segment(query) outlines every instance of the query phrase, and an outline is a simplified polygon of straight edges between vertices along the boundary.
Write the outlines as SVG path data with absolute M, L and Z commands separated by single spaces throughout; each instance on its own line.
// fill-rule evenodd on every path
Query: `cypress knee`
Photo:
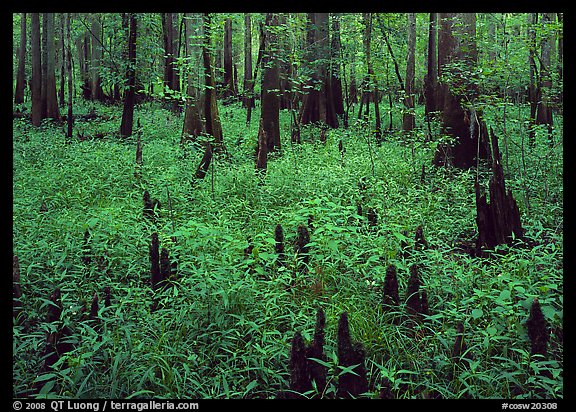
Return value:
M 358 365 L 354 369 L 357 375 L 350 373 L 345 373 L 339 376 L 337 393 L 339 397 L 347 398 L 350 397 L 356 397 L 368 390 L 368 386 L 365 365 L 365 355 L 363 347 L 360 343 L 353 343 L 350 336 L 347 312 L 343 312 L 339 320 L 338 327 L 338 355 L 339 365 L 343 367 L 349 367 L 354 365 Z
M 312 385 L 310 381 L 306 347 L 300 332 L 296 332 L 292 340 L 290 359 L 290 389 L 301 394 L 306 392 L 312 389 Z M 301 396 L 291 391 L 288 396 L 292 398 L 298 398 Z
M 548 325 L 541 310 L 541 308 L 538 299 L 534 299 L 531 308 L 529 318 L 526 323 L 527 324 L 528 334 L 531 344 L 531 355 L 541 355 L 545 357 L 547 356 L 547 346 L 549 339 L 549 330 Z
M 398 306 L 400 301 L 399 296 L 398 288 L 397 271 L 395 265 L 389 265 L 386 270 L 386 275 L 384 280 L 383 297 L 383 306 L 385 310 L 389 310 L 394 308 Z
M 327 359 L 324 353 L 324 346 L 325 338 L 324 334 L 325 320 L 325 315 L 321 308 L 317 310 L 315 330 L 313 341 L 307 352 L 307 357 L 326 361 Z M 327 368 L 323 365 L 313 360 L 309 360 L 309 372 L 311 381 L 315 381 L 318 391 L 322 392 L 326 385 L 326 380 Z

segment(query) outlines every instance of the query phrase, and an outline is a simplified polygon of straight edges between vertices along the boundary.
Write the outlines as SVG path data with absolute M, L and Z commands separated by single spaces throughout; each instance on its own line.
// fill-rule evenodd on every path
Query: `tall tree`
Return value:
M 211 50 L 211 17 L 210 13 L 203 13 L 203 21 L 204 33 L 202 51 L 205 83 L 204 104 L 205 130 L 210 139 L 204 142 L 204 153 L 196 172 L 195 177 L 202 180 L 205 176 L 211 163 L 214 151 L 224 151 L 222 129 L 219 116 L 217 103 L 216 86 L 213 62 Z
M 225 21 L 224 30 L 224 46 L 223 52 L 224 66 L 224 70 L 222 88 L 222 97 L 226 98 L 236 96 L 237 92 L 235 89 L 233 60 L 232 39 L 232 18 L 227 17 Z
M 164 59 L 164 84 L 172 90 L 176 91 L 180 90 L 178 71 L 176 68 L 176 60 L 178 56 L 178 38 L 176 24 L 178 17 L 178 13 L 161 13 L 162 21 L 164 48 L 165 52 Z
M 366 103 L 366 107 L 365 118 L 368 119 L 368 102 L 370 99 L 374 101 L 375 119 L 375 136 L 378 143 L 381 139 L 381 124 L 379 108 L 378 86 L 374 72 L 371 55 L 372 22 L 372 13 L 364 13 L 364 24 L 365 28 L 364 33 L 364 43 L 366 60 L 366 64 L 368 72 L 365 82 L 367 88 L 370 92 L 366 93 L 364 99 Z
M 338 120 L 334 111 L 334 107 L 331 92 L 327 60 L 328 62 L 330 54 L 329 45 L 329 38 L 328 13 L 308 13 L 309 22 L 307 32 L 307 44 L 306 46 L 309 51 L 308 55 L 310 78 L 307 85 L 309 92 L 304 97 L 300 113 L 300 123 L 305 124 L 319 122 L 321 126 L 334 128 L 338 127 Z
M 65 101 L 65 95 L 66 61 L 65 52 L 66 48 L 65 43 L 65 13 L 60 13 L 60 28 L 59 32 L 60 42 L 60 46 L 57 50 L 57 56 L 60 56 L 60 84 L 58 92 L 59 105 L 64 107 Z
M 31 89 L 31 97 L 32 101 L 31 108 L 31 118 L 33 126 L 40 126 L 43 117 L 42 112 L 42 77 L 41 54 L 40 18 L 39 13 L 31 13 L 31 46 L 32 66 Z
M 544 33 L 541 45 L 540 70 L 539 88 L 540 90 L 536 116 L 536 124 L 546 125 L 548 129 L 548 133 L 551 138 L 553 123 L 553 115 L 551 106 L 552 78 L 551 61 L 552 49 L 554 42 L 554 32 L 548 28 L 553 21 L 554 13 L 542 13 L 542 24 L 544 28 Z
M 71 14 L 67 12 L 66 19 L 66 36 L 67 40 L 66 59 L 67 63 L 68 97 L 67 126 L 67 138 L 71 138 L 73 130 L 73 89 L 72 56 L 71 33 Z
M 330 66 L 330 73 L 331 101 L 333 105 L 334 114 L 337 116 L 344 116 L 344 124 L 347 128 L 347 120 L 345 117 L 346 113 L 344 107 L 342 82 L 341 80 L 340 61 L 342 52 L 340 30 L 340 14 L 332 15 L 331 30 L 331 45 L 330 49 L 331 53 Z
M 262 60 L 263 69 L 262 80 L 262 94 L 261 99 L 262 103 L 260 124 L 258 140 L 257 168 L 261 170 L 266 170 L 266 165 L 267 153 L 280 149 L 279 105 L 279 99 L 278 95 L 279 85 L 278 48 L 278 36 L 275 31 L 278 24 L 278 16 L 275 12 L 266 14 L 265 29 L 265 43 Z
M 192 70 L 189 70 L 188 75 L 188 79 L 186 98 L 186 105 L 183 128 L 181 138 L 181 144 L 187 141 L 199 136 L 204 130 L 200 115 L 199 94 L 194 82 Z M 190 40 L 193 30 L 192 21 L 192 17 L 190 13 L 185 13 L 184 17 L 185 25 L 185 41 L 187 52 L 189 58 L 194 55 Z
M 433 162 L 437 166 L 450 164 L 459 168 L 466 169 L 475 165 L 477 158 L 490 159 L 490 152 L 488 132 L 480 110 L 475 108 L 474 103 L 478 93 L 478 85 L 474 80 L 473 75 L 477 62 L 476 31 L 476 13 L 439 13 L 440 25 L 438 44 L 438 58 L 440 82 L 439 87 L 439 102 L 442 102 L 442 130 L 444 134 L 450 136 L 456 141 L 452 144 L 442 142 L 438 144 Z
M 252 32 L 251 17 L 250 13 L 245 13 L 244 16 L 245 27 L 244 34 L 244 70 L 243 93 L 243 107 L 247 108 L 249 105 L 254 108 L 254 99 L 248 94 L 253 88 L 252 84 L 253 80 L 252 75 Z
M 90 63 L 91 49 L 91 45 L 90 40 L 91 36 L 87 29 L 86 29 L 83 34 L 77 38 L 76 42 L 76 46 L 78 53 L 79 72 L 80 72 L 82 94 L 83 98 L 87 100 L 91 98 L 91 83 L 89 69 Z
M 46 46 L 46 56 L 47 60 L 45 77 L 46 75 L 46 93 L 45 97 L 46 117 L 56 119 L 60 119 L 59 108 L 57 94 L 55 68 L 55 13 L 46 13 L 46 33 L 47 37 Z
M 124 104 L 120 130 L 120 134 L 125 137 L 131 136 L 133 127 L 133 118 L 135 98 L 136 72 L 136 51 L 137 29 L 137 19 L 135 13 L 128 13 L 129 23 L 129 29 L 127 46 L 128 48 L 128 59 L 129 63 L 126 71 L 127 85 L 127 89 L 125 93 Z
M 21 13 L 20 30 L 20 43 L 18 51 L 18 63 L 17 76 L 14 97 L 14 104 L 20 104 L 24 102 L 24 93 L 26 81 L 25 75 L 26 53 L 27 44 L 26 35 L 26 13 Z
M 430 13 L 428 41 L 427 64 L 427 71 L 424 81 L 425 85 L 424 89 L 425 101 L 425 113 L 429 121 L 429 114 L 438 110 L 437 97 L 436 93 L 438 85 L 438 72 L 437 49 L 437 19 L 438 13 Z
M 414 101 L 414 88 L 415 66 L 416 27 L 416 13 L 408 13 L 408 47 L 407 60 L 405 84 L 405 111 L 403 115 L 403 130 L 407 132 L 412 131 L 415 126 Z
M 96 14 L 92 16 L 91 27 L 91 58 L 90 60 L 91 64 L 90 69 L 91 99 L 94 100 L 102 101 L 104 96 L 100 72 L 101 62 L 103 53 L 102 48 L 102 23 L 100 17 Z

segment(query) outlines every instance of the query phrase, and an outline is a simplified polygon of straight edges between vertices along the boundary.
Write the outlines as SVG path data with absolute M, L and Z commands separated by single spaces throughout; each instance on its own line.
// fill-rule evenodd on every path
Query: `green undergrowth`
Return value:
M 509 149 L 507 184 L 518 201 L 526 234 L 511 247 L 501 247 L 489 257 L 473 257 L 465 251 L 476 239 L 474 180 L 478 174 L 482 186 L 487 189 L 489 169 L 462 171 L 431 166 L 435 142 L 425 142 L 423 130 L 406 137 L 396 132 L 385 133 L 383 143 L 376 145 L 369 126 L 360 124 L 328 131 L 326 144 L 319 143 L 315 126 L 302 129 L 302 144 L 290 143 L 290 114 L 281 112 L 282 152 L 270 154 L 266 177 L 255 175 L 256 110 L 250 126 L 245 125 L 245 111 L 236 104 L 220 107 L 227 154 L 217 154 L 203 182 L 192 181 L 202 153 L 200 144 L 179 147 L 182 119 L 152 102 L 136 107 L 143 146 L 143 166 L 135 170 L 136 135 L 123 139 L 117 135 L 122 109 L 79 102 L 78 114 L 93 110 L 104 118 L 76 122 L 76 129 L 89 138 L 66 143 L 63 126 L 46 122 L 36 130 L 24 119 L 13 120 L 13 252 L 20 260 L 24 320 L 13 327 L 13 396 L 96 398 L 271 398 L 288 389 L 290 341 L 296 330 L 311 341 L 318 307 L 326 313 L 326 355 L 330 369 L 328 385 L 307 396 L 334 397 L 339 372 L 336 339 L 338 317 L 348 311 L 352 338 L 364 345 L 370 390 L 363 396 L 375 398 L 386 385 L 397 398 L 443 397 L 448 398 L 563 398 L 563 273 L 562 144 L 551 145 L 541 129 L 533 146 L 522 146 L 523 123 L 509 121 L 506 138 Z M 62 292 L 63 311 L 59 325 L 69 327 L 72 350 L 62 355 L 52 370 L 42 371 L 44 345 L 50 326 L 45 321 L 49 295 L 57 286 Z M 177 278 L 155 296 L 150 287 L 148 246 L 152 232 L 156 232 L 178 267 Z M 537 297 L 551 329 L 548 358 L 531 357 L 526 325 L 532 302 Z M 418 323 L 406 314 L 405 305 L 409 266 L 419 263 L 431 313 Z M 384 312 L 381 306 L 384 275 L 390 263 L 398 268 L 401 303 L 396 313 Z M 293 259 L 297 225 L 309 225 L 311 253 L 307 271 L 298 271 Z M 463 324 L 469 356 L 456 363 L 451 356 L 458 321 Z M 144 219 L 142 195 L 145 189 L 162 204 L 155 219 Z M 274 229 L 279 223 L 285 232 L 286 264 L 280 265 L 274 249 Z M 402 255 L 402 241 L 413 246 L 416 227 L 422 226 L 429 248 Z M 89 306 L 95 292 L 101 297 L 97 321 L 82 316 L 82 306 Z M 376 210 L 378 225 L 372 228 L 365 217 L 367 208 Z M 84 232 L 88 232 L 91 263 L 84 263 Z M 111 306 L 103 306 L 103 288 L 111 289 Z M 244 257 L 249 241 L 254 248 Z M 343 157 L 338 147 L 341 140 L 345 151 Z

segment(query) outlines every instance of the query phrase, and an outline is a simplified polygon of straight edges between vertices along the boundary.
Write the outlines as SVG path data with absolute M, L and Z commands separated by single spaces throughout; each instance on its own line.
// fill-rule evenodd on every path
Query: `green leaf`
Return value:
M 475 320 L 483 316 L 483 312 L 482 309 L 476 308 L 478 309 L 473 309 L 471 313 Z
M 310 357 L 312 358 L 307 358 L 314 361 L 325 367 L 330 368 L 332 366 L 331 364 L 327 362 L 317 358 L 314 358 Z

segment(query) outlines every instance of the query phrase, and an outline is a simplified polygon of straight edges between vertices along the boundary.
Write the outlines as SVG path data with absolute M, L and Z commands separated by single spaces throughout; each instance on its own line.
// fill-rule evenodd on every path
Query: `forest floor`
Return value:
M 532 146 L 526 143 L 526 107 L 518 107 L 518 118 L 508 117 L 506 130 L 497 112 L 485 116 L 499 137 L 507 183 L 518 203 L 526 236 L 482 259 L 467 253 L 477 236 L 474 178 L 486 189 L 491 171 L 486 167 L 464 171 L 431 166 L 436 141 L 425 142 L 423 130 L 408 138 L 399 132 L 386 133 L 380 146 L 375 143 L 370 128 L 362 124 L 328 131 L 326 144 L 318 141 L 318 128 L 303 127 L 301 144 L 290 143 L 290 114 L 281 112 L 282 153 L 270 153 L 266 177 L 255 175 L 255 148 L 259 109 L 248 127 L 240 104 L 219 107 L 227 155 L 216 155 L 204 181 L 193 181 L 202 153 L 200 145 L 179 146 L 183 119 L 152 101 L 136 106 L 135 117 L 142 127 L 131 138 L 118 138 L 122 107 L 78 102 L 77 115 L 97 113 L 76 121 L 74 141 L 66 143 L 65 126 L 47 122 L 35 129 L 26 118 L 13 120 L 13 254 L 19 258 L 23 310 L 13 328 L 13 397 L 120 398 L 274 398 L 289 388 L 290 342 L 296 331 L 311 342 L 318 307 L 326 315 L 326 362 L 329 368 L 327 387 L 314 390 L 306 396 L 334 398 L 341 369 L 338 365 L 336 337 L 339 316 L 347 311 L 352 339 L 364 345 L 369 391 L 362 396 L 375 398 L 386 388 L 395 398 L 563 398 L 563 160 L 561 132 L 556 132 L 552 145 L 540 129 Z M 177 275 L 165 290 L 151 291 L 149 247 L 153 231 L 177 266 Z M 539 301 L 550 331 L 547 357 L 531 356 L 526 324 L 534 298 Z M 419 264 L 430 313 L 417 320 L 406 313 L 406 293 L 410 265 Z M 66 325 L 71 346 L 49 370 L 43 369 L 47 333 Z M 383 311 L 381 294 L 388 265 L 397 267 L 401 303 L 396 312 Z M 306 270 L 299 270 L 295 262 L 294 244 L 299 224 L 308 226 L 310 255 Z M 45 322 L 54 288 L 61 290 L 62 313 L 58 322 Z M 463 325 L 467 352 L 455 361 L 452 357 L 459 322 Z M 282 225 L 285 242 L 285 265 L 279 264 L 275 246 L 275 227 Z M 162 203 L 153 218 L 143 216 L 143 191 Z M 429 247 L 413 251 L 415 230 L 421 226 Z M 136 138 L 139 132 L 143 146 L 143 165 L 136 170 Z M 95 320 L 87 317 L 95 293 L 100 298 Z M 375 210 L 377 224 L 368 224 L 367 209 Z M 104 305 L 104 288 L 110 289 L 110 306 Z M 405 244 L 411 253 L 401 253 Z

